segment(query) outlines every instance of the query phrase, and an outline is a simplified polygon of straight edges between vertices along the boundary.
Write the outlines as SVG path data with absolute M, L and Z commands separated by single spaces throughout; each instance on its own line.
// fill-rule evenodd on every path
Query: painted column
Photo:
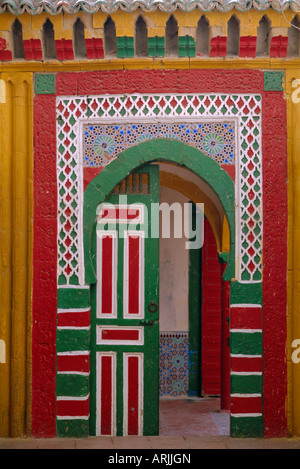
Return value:
M 1 132 L 0 147 L 0 187 L 1 201 L 0 205 L 1 227 L 0 236 L 1 254 L 0 258 L 1 280 L 0 286 L 1 302 L 0 339 L 2 344 L 0 362 L 0 437 L 6 437 L 10 435 L 10 422 L 9 418 L 10 412 L 10 340 L 11 318 L 11 305 L 12 285 L 11 281 L 12 271 L 12 245 L 11 241 L 12 231 L 12 218 L 10 215 L 12 212 L 12 168 L 11 159 L 12 147 L 11 143 L 12 139 L 12 85 L 1 79 L 2 84 L 1 88 L 0 121 Z
M 54 75 L 35 76 L 34 119 L 34 152 L 35 156 L 34 177 L 34 235 L 33 268 L 34 273 L 33 292 L 32 363 L 32 432 L 35 437 L 55 437 L 56 411 L 55 407 L 56 389 L 56 351 L 55 347 L 56 333 L 57 305 L 57 196 L 56 169 L 56 150 L 55 139 L 56 131 L 55 108 L 55 100 L 53 82 Z
M 3 129 L 2 133 L 1 184 L 2 201 L 1 205 L 1 217 L 3 229 L 1 233 L 1 273 L 2 277 L 1 306 L 2 317 L 0 335 L 5 353 L 0 361 L 1 436 L 21 437 L 30 433 L 30 408 L 31 352 L 30 348 L 31 336 L 32 256 L 32 175 L 33 169 L 32 154 L 32 75 L 28 73 L 4 74 L 0 77 L 5 81 L 5 96 L 1 98 L 0 118 Z
M 231 435 L 235 436 L 255 437 L 262 436 L 264 432 L 263 423 L 262 394 L 262 387 L 263 383 L 262 374 L 262 287 L 260 283 L 248 284 L 243 284 L 232 280 L 230 295 L 230 368 L 231 390 Z
M 90 374 L 90 295 L 89 288 L 58 288 L 57 341 L 57 385 L 56 390 L 57 396 L 56 400 L 57 436 L 89 436 L 90 392 L 89 382 Z
M 300 121 L 300 104 L 299 85 L 300 73 L 300 69 L 286 71 L 286 86 L 288 113 L 289 118 L 287 127 L 288 135 L 288 199 L 289 203 L 288 210 L 288 269 L 287 273 L 288 277 L 288 332 L 287 345 L 288 367 L 288 380 L 289 384 L 288 391 L 288 425 L 290 433 L 296 435 L 300 435 L 300 403 L 299 399 L 300 377 L 300 369 L 299 354 L 293 345 L 299 345 L 295 341 L 300 339 L 300 291 L 299 287 L 300 271 L 300 260 L 299 249 L 300 227 L 299 199 L 300 195 L 300 163 L 299 159 L 300 147 L 300 137 L 299 133 Z
M 263 119 L 263 155 L 263 208 L 264 218 L 263 241 L 263 330 L 263 357 L 264 379 L 263 383 L 264 405 L 264 433 L 266 437 L 287 437 L 287 421 L 286 410 L 287 388 L 287 365 L 286 354 L 287 328 L 287 151 L 286 128 L 286 102 L 283 95 L 284 72 L 280 71 L 265 71 L 264 76 Z

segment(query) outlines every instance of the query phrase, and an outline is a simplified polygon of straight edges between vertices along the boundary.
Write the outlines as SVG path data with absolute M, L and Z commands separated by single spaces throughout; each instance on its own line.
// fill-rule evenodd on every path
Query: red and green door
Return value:
M 123 181 L 97 210 L 97 218 L 92 245 L 93 263 L 96 267 L 97 283 L 91 290 L 92 316 L 91 333 L 91 368 L 94 372 L 91 377 L 91 398 L 90 433 L 96 435 L 158 435 L 159 415 L 159 327 L 158 319 L 159 283 L 159 244 L 158 227 L 159 173 L 158 166 L 150 165 L 132 173 Z

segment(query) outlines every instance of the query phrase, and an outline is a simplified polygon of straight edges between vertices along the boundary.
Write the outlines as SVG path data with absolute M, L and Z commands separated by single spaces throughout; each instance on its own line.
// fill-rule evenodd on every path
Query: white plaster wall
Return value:
M 186 237 L 175 238 L 174 234 L 173 217 L 171 217 L 170 239 L 160 237 L 160 332 L 173 331 L 188 331 L 189 327 L 188 322 L 188 298 L 189 276 L 189 252 L 185 247 Z M 176 202 L 181 204 L 183 215 L 183 204 L 188 203 L 188 199 L 177 191 L 161 186 L 160 189 L 160 204 L 164 202 L 171 204 Z M 160 230 L 162 230 L 162 224 L 160 221 Z

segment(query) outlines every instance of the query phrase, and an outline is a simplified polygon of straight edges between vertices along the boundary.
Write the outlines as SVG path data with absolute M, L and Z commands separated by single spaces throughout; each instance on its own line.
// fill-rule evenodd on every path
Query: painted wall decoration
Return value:
M 230 14 L 233 6 L 230 2 L 223 4 L 211 2 L 142 2 L 138 5 L 124 1 L 122 5 L 122 21 L 118 2 L 73 2 L 69 0 L 62 5 L 58 2 L 47 4 L 37 1 L 25 3 L 21 1 L 12 1 L 1 6 L 0 12 L 5 18 L 2 28 L 0 42 L 0 59 L 8 63 L 18 57 L 27 61 L 58 60 L 71 61 L 75 59 L 104 60 L 111 57 L 122 59 L 138 57 L 157 58 L 175 56 L 182 58 L 212 58 L 230 56 L 249 58 L 268 56 L 274 58 L 293 58 L 299 56 L 291 25 L 297 25 L 297 2 L 286 1 L 284 7 L 278 2 L 272 2 L 272 9 L 266 1 L 263 5 L 255 2 L 246 5 L 243 1 L 237 1 L 234 12 Z M 28 27 L 24 12 L 37 18 L 32 27 Z M 14 44 L 16 29 L 20 31 L 25 30 L 26 34 L 19 36 L 17 51 Z M 21 19 L 17 29 L 10 26 L 15 14 Z M 171 41 L 172 27 L 178 34 L 177 40 Z M 109 30 L 106 24 L 107 18 L 115 28 Z M 282 22 L 282 8 L 284 8 L 286 21 Z M 221 13 L 216 21 L 216 10 Z M 44 28 L 45 17 L 48 22 Z M 265 41 L 269 34 L 269 42 Z
M 214 145 L 207 145 L 206 157 L 230 174 L 235 185 L 236 267 L 230 282 L 231 398 L 231 434 L 236 435 L 284 435 L 286 431 L 286 415 L 284 409 L 286 387 L 284 361 L 285 352 L 282 348 L 274 354 L 275 343 L 284 343 L 286 328 L 284 309 L 286 302 L 285 277 L 286 254 L 280 243 L 286 229 L 285 207 L 286 153 L 284 128 L 285 106 L 282 91 L 265 78 L 270 72 L 231 70 L 226 71 L 206 70 L 128 71 L 59 73 L 55 77 L 55 94 L 35 95 L 34 118 L 36 145 L 36 208 L 47 206 L 47 214 L 35 222 L 35 249 L 34 337 L 43 337 L 44 324 L 48 323 L 48 335 L 42 343 L 34 340 L 33 384 L 33 428 L 36 435 L 66 434 L 88 434 L 89 414 L 89 331 L 90 299 L 89 285 L 85 283 L 82 218 L 84 189 L 95 176 L 100 177 L 104 163 L 106 169 L 118 159 L 113 151 L 112 125 L 122 125 L 126 131 L 135 127 L 132 150 L 137 139 L 144 138 L 152 125 L 152 135 L 158 136 L 163 125 L 173 132 L 177 129 L 177 138 L 170 140 L 184 142 L 184 129 L 195 130 L 197 125 L 205 125 L 214 136 Z M 41 284 L 43 270 L 36 256 L 44 239 L 45 226 L 49 235 L 43 261 L 48 268 L 47 292 Z M 71 328 L 72 312 L 83 313 L 84 323 Z M 56 323 L 57 310 L 61 315 L 69 310 L 69 323 Z M 226 149 L 228 162 L 220 157 L 224 136 L 229 140 Z M 201 151 L 205 154 L 204 132 L 197 129 Z M 69 380 L 76 375 L 78 382 L 69 394 Z M 37 188 L 51 187 L 51 199 Z M 43 308 L 43 320 L 35 322 L 39 308 Z M 72 409 L 71 415 L 61 404 L 67 402 Z M 47 348 L 47 357 L 42 350 L 48 342 L 52 352 Z M 262 341 L 262 314 L 264 319 L 264 337 Z M 274 192 L 274 177 L 277 189 L 282 188 L 280 192 Z M 275 386 L 278 392 L 274 398 L 272 391 Z M 185 126 L 179 131 L 178 123 Z M 48 177 L 44 177 L 45 166 Z
M 180 95 L 136 95 L 121 96 L 58 97 L 57 102 L 57 113 L 58 195 L 60 211 L 58 281 L 60 285 L 84 285 L 83 258 L 79 259 L 82 228 L 82 224 L 80 211 L 82 206 L 84 167 L 103 167 L 125 149 L 146 139 L 158 138 L 163 135 L 167 138 L 174 138 L 201 149 L 213 159 L 221 164 L 236 164 L 237 200 L 237 237 L 238 241 L 236 256 L 238 260 L 236 276 L 240 281 L 261 281 L 261 258 L 262 228 L 261 205 L 262 201 L 261 158 L 261 95 L 230 95 L 226 94 Z M 113 121 L 114 125 L 101 126 L 107 121 Z M 166 123 L 158 124 L 157 119 L 163 119 Z M 140 120 L 145 120 L 149 123 L 141 125 Z M 168 122 L 177 119 L 177 125 Z M 125 126 L 124 121 L 131 123 Z
M 160 123 L 151 124 L 145 123 L 127 124 L 119 123 L 104 125 L 97 124 L 93 125 L 85 124 L 83 130 L 84 134 L 83 143 L 83 163 L 85 167 L 94 166 L 104 167 L 111 159 L 115 158 L 123 151 L 131 146 L 153 138 L 168 138 L 181 140 L 188 144 L 200 149 L 205 153 L 215 158 L 219 163 L 228 164 L 234 164 L 235 128 L 234 123 L 221 121 L 217 123 L 205 122 L 192 124 L 188 123 L 176 123 L 178 124 Z M 146 116 L 148 113 L 147 107 L 143 112 Z M 178 103 L 178 117 L 180 114 L 180 107 Z M 166 114 L 169 114 L 170 108 L 166 108 Z M 190 112 L 194 110 L 191 107 Z

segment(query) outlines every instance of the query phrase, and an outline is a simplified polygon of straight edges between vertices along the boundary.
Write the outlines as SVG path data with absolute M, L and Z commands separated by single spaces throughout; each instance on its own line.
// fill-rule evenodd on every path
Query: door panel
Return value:
M 149 165 L 132 174 L 122 182 L 100 207 L 97 213 L 97 225 L 92 242 L 92 256 L 97 274 L 97 285 L 92 288 L 91 368 L 96 371 L 91 377 L 91 434 L 100 435 L 158 435 L 159 391 L 159 345 L 158 306 L 159 290 L 159 236 L 151 237 L 151 222 L 158 226 L 159 178 L 158 166 Z
M 97 430 L 97 434 L 104 435 L 112 435 L 116 434 L 116 352 L 96 352 L 97 363 L 96 375 L 97 377 L 97 401 L 96 405 L 97 411 L 96 426 Z
M 98 282 L 97 291 L 97 318 L 117 318 L 117 281 L 118 254 L 117 250 L 118 246 L 118 235 L 117 231 L 105 231 L 101 232 L 100 229 L 97 234 L 97 278 Z
M 144 259 L 145 251 L 144 247 L 145 241 L 144 231 L 128 231 L 130 230 L 124 232 L 124 255 L 123 292 L 123 312 L 124 318 L 130 319 L 131 318 L 144 318 L 144 274 L 145 276 L 144 267 Z
M 123 435 L 139 435 L 143 434 L 143 407 L 144 385 L 143 379 L 144 357 L 144 353 L 123 353 L 123 372 L 124 394 Z

